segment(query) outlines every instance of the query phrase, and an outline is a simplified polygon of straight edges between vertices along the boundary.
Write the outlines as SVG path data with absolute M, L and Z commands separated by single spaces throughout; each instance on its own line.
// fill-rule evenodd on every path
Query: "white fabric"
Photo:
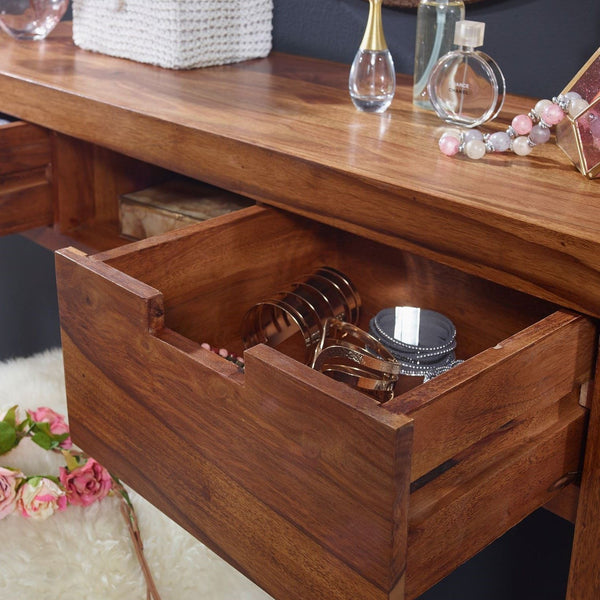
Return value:
M 267 56 L 271 49 L 273 0 L 72 0 L 73 36 L 74 43 L 84 49 L 169 68 L 185 69 L 230 63 Z
M 0 599 L 5 600 L 146 600 L 144 580 L 116 497 L 108 497 L 86 508 L 71 506 L 44 521 L 38 522 L 13 514 L 0 521 Z M 130 492 L 139 519 L 145 553 L 162 600 L 270 600 L 269 596 L 138 495 Z M 16 404 L 33 409 L 46 405 L 65 416 L 66 409 L 61 350 L 53 350 L 24 359 L 16 359 L 0 364 L 0 414 L 7 408 Z M 64 464 L 61 457 L 45 451 L 24 439 L 17 448 L 0 457 L 0 465 L 18 467 L 29 475 L 58 473 L 58 465 Z

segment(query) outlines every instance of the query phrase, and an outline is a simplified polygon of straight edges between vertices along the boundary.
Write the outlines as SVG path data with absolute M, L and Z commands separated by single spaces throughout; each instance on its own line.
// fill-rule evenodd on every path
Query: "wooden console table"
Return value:
M 21 120 L 1 128 L 0 232 L 20 231 L 53 250 L 71 245 L 56 255 L 70 422 L 76 442 L 279 600 L 412 599 L 541 505 L 561 498 L 562 513 L 577 513 L 568 600 L 592 600 L 600 595 L 600 395 L 592 389 L 600 299 L 600 186 L 580 175 L 556 146 L 539 147 L 528 157 L 493 155 L 479 161 L 442 157 L 437 148 L 439 123 L 433 114 L 413 108 L 409 80 L 401 76 L 392 108 L 382 116 L 358 113 L 347 98 L 347 66 L 283 55 L 216 68 L 176 72 L 82 51 L 72 45 L 70 24 L 61 24 L 45 42 L 19 43 L 0 37 L 0 110 Z M 247 307 L 325 261 L 349 273 L 363 296 L 363 327 L 375 311 L 403 301 L 448 313 L 458 327 L 461 366 L 382 405 L 273 349 L 260 345 L 246 352 L 246 373 L 200 348 L 202 340 L 240 351 L 239 322 Z M 167 179 L 176 172 L 249 196 L 258 203 L 253 208 L 130 245 L 118 236 L 118 195 Z M 500 123 L 531 107 L 529 99 L 508 97 Z M 559 496 L 578 464 L 585 443 L 585 461 L 580 494 L 571 486 Z

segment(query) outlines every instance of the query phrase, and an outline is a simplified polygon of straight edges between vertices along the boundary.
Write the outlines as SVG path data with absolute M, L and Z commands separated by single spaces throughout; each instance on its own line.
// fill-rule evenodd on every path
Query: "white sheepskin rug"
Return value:
M 43 521 L 35 521 L 14 513 L 0 521 L 0 599 L 5 600 L 146 600 L 145 582 L 116 497 L 110 496 L 88 507 L 71 506 Z M 138 516 L 144 548 L 144 552 L 162 600 L 269 600 L 269 596 L 137 494 L 130 492 Z M 0 363 L 0 412 L 17 403 L 27 410 L 47 406 L 67 417 L 62 358 L 60 348 L 31 356 Z M 0 465 L 19 468 L 27 475 L 58 473 L 58 465 L 64 465 L 62 457 L 46 452 L 25 438 L 13 451 L 0 457 Z

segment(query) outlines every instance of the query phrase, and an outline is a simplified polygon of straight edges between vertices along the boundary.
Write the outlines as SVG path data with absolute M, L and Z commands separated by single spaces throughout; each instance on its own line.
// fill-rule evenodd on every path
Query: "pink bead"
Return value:
M 544 109 L 542 113 L 542 119 L 546 124 L 551 125 L 555 125 L 561 122 L 564 117 L 564 112 L 559 106 L 555 104 L 551 104 Z
M 439 147 L 442 153 L 448 156 L 453 156 L 458 152 L 460 144 L 459 139 L 452 135 L 446 134 L 440 138 L 439 143 Z
M 529 134 L 532 128 L 533 124 L 532 120 L 527 114 L 521 114 L 514 117 L 511 124 L 512 127 L 518 135 L 525 135 Z

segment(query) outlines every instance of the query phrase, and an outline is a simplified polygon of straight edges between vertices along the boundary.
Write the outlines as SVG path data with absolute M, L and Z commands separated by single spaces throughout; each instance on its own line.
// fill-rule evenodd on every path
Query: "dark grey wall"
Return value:
M 600 2 L 596 0 L 485 0 L 467 5 L 466 18 L 486 22 L 486 34 L 483 49 L 499 63 L 506 76 L 508 92 L 539 97 L 555 95 L 567 84 L 580 67 L 596 50 L 600 41 Z M 274 49 L 281 51 L 302 54 L 350 63 L 361 41 L 368 11 L 368 3 L 363 0 L 275 0 L 274 27 Z M 414 56 L 416 10 L 384 8 L 383 23 L 386 38 L 398 72 L 412 73 Z
M 596 0 L 485 0 L 467 8 L 467 18 L 487 22 L 484 50 L 498 61 L 505 74 L 509 92 L 523 94 L 537 98 L 551 96 L 560 91 L 595 50 L 600 39 L 600 2 Z M 564 598 L 572 533 L 571 525 L 540 510 L 423 596 L 423 600 L 560 600 Z M 18 236 L 0 238 L 0 359 L 10 356 L 26 355 L 59 343 L 57 306 L 51 253 Z M 363 0 L 275 0 L 274 27 L 274 50 L 351 63 L 362 36 L 368 5 Z M 398 72 L 412 72 L 414 46 L 415 10 L 384 9 L 384 29 Z
M 27 356 L 41 350 L 60 345 L 58 313 L 54 275 L 54 258 L 51 252 L 18 235 L 0 237 L 0 360 L 12 357 Z

